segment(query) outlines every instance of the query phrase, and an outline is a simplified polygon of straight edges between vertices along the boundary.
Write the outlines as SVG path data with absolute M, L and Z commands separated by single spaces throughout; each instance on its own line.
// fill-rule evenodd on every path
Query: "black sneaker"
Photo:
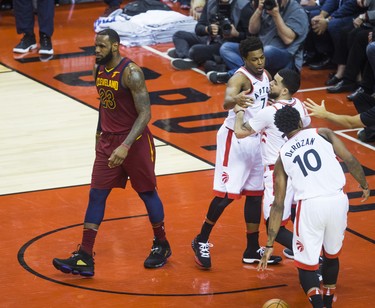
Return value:
M 71 273 L 75 275 L 80 274 L 78 275 L 89 277 L 94 276 L 94 261 L 93 256 L 88 254 L 81 250 L 73 252 L 71 257 L 67 259 L 62 259 L 54 258 L 53 263 L 54 267 L 62 272 L 67 274 Z
M 216 61 L 211 60 L 207 60 L 204 64 L 204 69 L 206 73 L 208 73 L 212 71 L 221 72 L 226 72 L 227 70 L 227 69 L 225 64 L 220 64 L 216 63 Z
M 51 39 L 50 37 L 43 33 L 40 33 L 40 45 L 39 54 L 52 55 L 54 51 L 53 51 Z
M 192 244 L 192 249 L 194 250 L 195 254 L 195 262 L 203 269 L 208 269 L 211 267 L 210 248 L 211 244 L 207 241 L 208 242 L 199 242 L 198 236 L 193 239 Z
M 172 67 L 176 69 L 177 70 L 186 70 L 198 67 L 198 64 L 192 60 L 188 58 L 175 58 L 177 59 L 173 59 L 171 62 Z
M 220 84 L 227 83 L 230 78 L 229 74 L 226 72 L 222 72 L 212 71 L 207 73 L 207 77 L 209 81 L 215 84 Z
M 144 263 L 144 267 L 147 268 L 157 268 L 162 266 L 167 262 L 167 258 L 171 256 L 171 249 L 168 241 L 167 240 L 163 241 L 160 241 L 155 238 L 154 237 L 153 243 L 150 254 L 147 258 Z
M 243 263 L 249 264 L 258 263 L 259 263 L 264 253 L 265 249 L 265 247 L 260 247 L 256 252 L 252 252 L 248 249 L 246 249 L 243 255 Z M 267 263 L 268 264 L 277 264 L 283 259 L 279 256 L 271 256 Z
M 294 254 L 292 250 L 287 248 L 286 247 L 283 251 L 284 256 L 285 256 L 289 259 L 293 259 L 294 261 Z
M 20 43 L 13 48 L 13 52 L 18 53 L 26 53 L 32 50 L 32 49 L 36 49 L 37 47 L 35 36 L 34 34 L 24 34 L 23 38 L 21 39 Z
M 176 52 L 176 49 L 175 48 L 171 48 L 167 50 L 167 55 L 172 58 L 178 58 L 178 56 Z

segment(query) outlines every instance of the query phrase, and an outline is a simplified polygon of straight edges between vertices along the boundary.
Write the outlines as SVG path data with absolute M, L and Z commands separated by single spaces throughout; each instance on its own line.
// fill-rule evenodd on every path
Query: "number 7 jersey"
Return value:
M 316 128 L 306 129 L 300 131 L 286 142 L 282 147 L 280 151 L 280 155 L 285 171 L 290 178 L 295 195 L 295 200 L 302 200 L 315 197 L 333 195 L 340 191 L 346 183 L 346 179 L 342 168 L 335 154 L 331 143 L 319 135 Z

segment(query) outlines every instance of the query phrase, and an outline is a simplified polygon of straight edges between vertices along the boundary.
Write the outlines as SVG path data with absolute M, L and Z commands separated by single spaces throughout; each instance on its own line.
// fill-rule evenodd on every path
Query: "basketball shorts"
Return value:
M 259 135 L 251 136 L 241 139 L 237 139 L 233 131 L 222 125 L 217 134 L 217 142 L 216 161 L 214 177 L 214 192 L 216 196 L 224 197 L 227 192 L 229 199 L 240 199 L 241 195 L 254 196 L 262 196 L 264 188 L 263 183 L 263 175 L 264 171 L 261 158 L 260 139 Z
M 152 135 L 147 128 L 137 139 L 132 145 L 122 165 L 114 168 L 108 168 L 108 160 L 112 153 L 125 139 L 127 135 L 117 135 L 105 132 L 101 135 L 100 140 L 96 148 L 96 156 L 93 168 L 91 187 L 99 189 L 125 188 L 129 178 L 133 189 L 138 192 L 154 191 L 156 187 L 155 164 L 155 148 Z
M 296 217 L 294 225 L 294 232 L 293 243 L 294 259 L 297 267 L 307 270 L 316 270 L 319 266 L 319 256 L 323 247 L 325 256 L 329 258 L 333 258 L 337 257 L 341 250 L 343 243 L 345 230 L 347 226 L 347 216 L 349 205 L 347 195 L 342 192 L 333 195 L 308 199 L 298 202 L 296 211 Z
M 266 166 L 264 173 L 264 185 L 265 187 L 263 201 L 263 214 L 265 222 L 269 218 L 271 209 L 274 199 L 274 187 L 273 166 Z M 291 215 L 291 208 L 294 201 L 294 193 L 291 186 L 290 182 L 288 181 L 287 189 L 284 204 L 284 209 L 281 226 L 285 226 L 289 220 Z

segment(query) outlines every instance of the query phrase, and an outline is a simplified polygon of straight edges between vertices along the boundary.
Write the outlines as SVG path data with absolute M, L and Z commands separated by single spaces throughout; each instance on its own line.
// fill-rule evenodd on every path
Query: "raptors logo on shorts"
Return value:
M 223 172 L 222 175 L 222 181 L 223 183 L 227 183 L 229 180 L 229 175 L 225 172 Z
M 304 245 L 298 240 L 297 239 L 296 245 L 298 250 L 301 252 L 304 250 Z

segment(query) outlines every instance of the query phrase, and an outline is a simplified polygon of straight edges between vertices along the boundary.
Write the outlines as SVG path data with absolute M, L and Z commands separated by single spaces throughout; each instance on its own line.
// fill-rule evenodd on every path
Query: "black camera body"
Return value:
M 266 10 L 271 10 L 276 7 L 276 0 L 265 0 L 263 4 L 263 8 Z
M 225 35 L 229 35 L 231 32 L 231 25 L 230 16 L 231 8 L 229 2 L 221 2 L 221 0 L 217 0 L 217 12 L 211 17 L 210 22 L 218 24 L 220 31 L 221 34 Z

